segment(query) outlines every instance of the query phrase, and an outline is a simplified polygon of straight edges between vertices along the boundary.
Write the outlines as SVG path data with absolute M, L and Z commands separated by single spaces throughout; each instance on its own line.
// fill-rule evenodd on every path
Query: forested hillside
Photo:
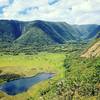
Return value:
M 72 42 L 87 41 L 96 37 L 96 33 L 100 30 L 100 26 L 98 25 L 81 25 L 70 25 L 64 22 L 48 22 L 39 20 L 27 22 L 16 21 L 12 20 L 0 20 L 0 44 L 2 47 L 6 47 L 14 45 L 17 46 L 40 46 L 47 45 L 60 44 L 64 44 L 69 41 Z

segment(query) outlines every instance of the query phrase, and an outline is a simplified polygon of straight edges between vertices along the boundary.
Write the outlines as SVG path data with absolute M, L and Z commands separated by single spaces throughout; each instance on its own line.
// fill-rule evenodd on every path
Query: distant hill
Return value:
M 22 33 L 21 24 L 17 21 L 11 21 L 5 20 L 1 20 L 0 23 L 0 42 L 11 42 L 18 38 L 21 34 Z
M 39 43 L 43 45 L 44 44 L 53 44 L 57 43 L 62 44 L 67 42 L 65 41 L 77 40 L 77 34 L 80 34 L 72 28 L 73 27 L 65 23 L 61 23 L 49 22 L 39 21 L 39 20 L 37 21 L 23 23 L 25 24 L 22 34 L 19 38 L 15 40 L 15 43 L 23 44 L 27 45 L 36 43 L 39 44 Z
M 98 25 L 70 25 L 64 22 L 50 22 L 38 20 L 34 21 L 26 22 L 11 20 L 0 20 L 0 45 L 4 44 L 8 45 L 8 44 L 12 45 L 12 44 L 16 46 L 37 46 L 48 45 L 59 44 L 63 44 L 69 41 L 79 41 L 87 39 L 91 39 L 95 37 L 97 32 L 98 31 L 100 30 L 100 26 Z
M 100 25 L 92 24 L 88 24 L 86 25 L 74 25 L 73 27 L 81 33 L 81 38 L 86 39 L 84 40 L 96 38 L 97 34 L 100 30 Z

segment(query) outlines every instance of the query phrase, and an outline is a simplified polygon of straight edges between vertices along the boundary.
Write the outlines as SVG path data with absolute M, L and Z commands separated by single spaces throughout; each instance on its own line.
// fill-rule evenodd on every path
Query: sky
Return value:
M 0 19 L 16 20 L 25 21 L 42 20 L 49 21 L 62 22 L 66 22 L 70 24 L 100 24 L 100 0 L 0 0 Z

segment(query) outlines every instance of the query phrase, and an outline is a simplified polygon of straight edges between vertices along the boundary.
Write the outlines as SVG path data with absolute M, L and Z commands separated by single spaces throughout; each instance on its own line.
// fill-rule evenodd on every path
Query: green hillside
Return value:
M 32 46 L 45 45 L 53 44 L 54 42 L 48 35 L 44 33 L 45 32 L 40 29 L 36 27 L 32 27 L 34 28 L 30 28 L 27 32 L 26 30 L 26 33 L 22 35 L 17 39 L 14 41 L 14 44 L 21 46 L 25 45 L 26 46 L 30 46 L 28 45 Z
M 48 45 L 61 44 L 65 44 L 67 42 L 73 42 L 85 41 L 83 40 L 88 41 L 88 39 L 92 39 L 92 38 L 96 37 L 96 33 L 94 32 L 98 32 L 100 28 L 99 29 L 99 25 L 70 25 L 64 22 L 50 22 L 38 20 L 34 21 L 26 22 L 17 21 L 13 20 L 0 20 L 0 47 L 2 48 L 14 46 L 24 47 L 29 46 L 41 46 Z M 90 30 L 92 27 L 92 31 Z
M 38 45 L 39 44 L 43 45 L 48 44 L 59 43 L 61 44 L 67 42 L 65 41 L 73 40 L 77 40 L 77 37 L 78 33 L 69 25 L 65 23 L 61 23 L 57 22 L 58 23 L 52 22 L 37 21 L 39 20 L 35 21 L 29 22 L 22 22 L 10 20 L 11 21 L 5 20 L 1 20 L 0 23 L 0 43 L 6 43 L 4 42 L 9 43 L 9 42 L 12 43 L 16 43 L 20 45 L 25 45 L 30 44 L 34 45 L 34 44 Z

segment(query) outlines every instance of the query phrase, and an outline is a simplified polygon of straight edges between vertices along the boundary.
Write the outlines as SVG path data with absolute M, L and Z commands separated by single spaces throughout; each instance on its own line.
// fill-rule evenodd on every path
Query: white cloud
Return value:
M 48 0 L 14 0 L 14 2 L 10 5 L 7 7 L 3 9 L 3 13 L 4 14 L 0 15 L 0 19 L 8 19 L 25 20 L 35 20 L 40 19 L 40 20 L 57 21 L 65 21 L 72 24 L 80 24 L 91 23 L 95 23 L 100 24 L 100 0 L 58 0 L 58 2 L 57 2 L 51 5 L 49 5 Z M 8 0 L 0 0 L 0 4 L 5 5 L 9 4 Z M 84 23 L 83 21 L 84 19 Z M 50 0 L 49 1 L 50 3 Z M 29 8 L 31 9 L 28 9 Z M 21 12 L 23 13 L 20 13 Z
M 81 16 L 76 19 L 76 24 L 80 23 L 83 24 L 94 24 L 92 23 L 100 24 L 100 14 L 96 14 L 92 13 L 88 14 L 88 13 Z
M 0 0 L 0 6 L 4 6 L 9 4 L 9 1 L 7 0 Z

